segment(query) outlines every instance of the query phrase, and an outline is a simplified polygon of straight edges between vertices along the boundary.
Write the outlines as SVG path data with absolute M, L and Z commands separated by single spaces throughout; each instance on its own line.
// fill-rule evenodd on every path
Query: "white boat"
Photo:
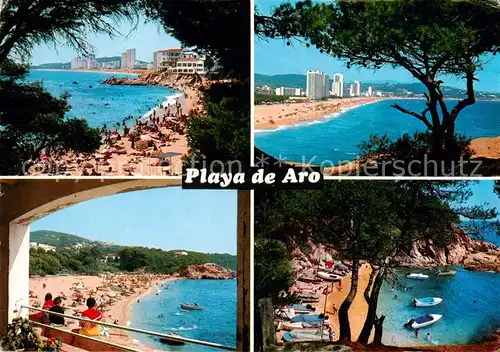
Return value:
M 452 276 L 456 274 L 456 271 L 454 270 L 438 270 L 437 275 L 440 276 Z
M 325 272 L 321 272 L 321 271 L 317 273 L 317 276 L 324 280 L 331 281 L 339 281 L 343 278 L 342 277 L 337 275 Z
M 287 332 L 283 335 L 283 340 L 286 342 L 298 342 L 321 341 L 329 341 L 329 336 L 327 328 L 323 328 L 323 331 L 320 329 L 294 330 Z
M 304 322 L 294 322 L 288 321 L 290 322 L 283 321 L 281 325 L 281 329 L 283 330 L 290 331 L 294 330 L 311 329 L 320 328 L 321 326 L 321 322 L 310 322 L 312 323 Z M 324 325 L 324 329 L 327 330 L 329 325 L 329 321 L 325 319 Z
M 409 273 L 411 274 L 407 274 L 406 277 L 412 279 L 416 279 L 421 280 L 430 278 L 428 277 L 430 276 L 420 273 Z
M 412 302 L 415 307 L 427 307 L 434 306 L 440 304 L 443 300 L 442 298 L 436 297 L 427 297 L 423 298 L 414 298 Z
M 295 310 L 292 308 L 282 308 L 275 311 L 275 316 L 276 316 L 282 319 L 291 320 L 296 314 Z
M 196 303 L 192 304 L 183 303 L 180 305 L 181 309 L 188 310 L 201 310 L 204 308 L 202 307 Z
M 426 314 L 428 315 L 420 316 L 420 317 L 408 320 L 404 325 L 406 327 L 410 327 L 414 329 L 417 329 L 431 325 L 435 323 L 440 320 L 443 316 L 444 315 L 434 314 Z

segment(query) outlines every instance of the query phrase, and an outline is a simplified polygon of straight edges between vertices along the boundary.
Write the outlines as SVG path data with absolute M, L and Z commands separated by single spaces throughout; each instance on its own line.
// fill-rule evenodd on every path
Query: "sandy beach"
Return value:
M 255 115 L 254 124 L 255 130 L 260 130 L 273 129 L 282 126 L 292 125 L 304 122 L 323 118 L 324 116 L 343 111 L 344 110 L 379 101 L 383 99 L 379 97 L 352 97 L 354 98 L 334 99 L 323 101 L 286 103 L 263 105 L 255 105 Z
M 116 275 L 109 274 L 100 276 L 91 276 L 75 275 L 42 277 L 30 278 L 30 305 L 41 308 L 46 293 L 51 293 L 54 298 L 58 296 L 63 297 L 63 306 L 67 315 L 77 316 L 86 309 L 85 300 L 89 297 L 94 297 L 101 306 L 97 308 L 104 316 L 103 322 L 114 323 L 126 326 L 130 318 L 130 305 L 138 299 L 152 292 L 156 286 L 177 278 L 172 276 L 151 274 L 129 275 L 120 274 Z M 115 329 L 108 329 L 110 337 L 98 337 L 102 339 L 106 339 L 122 345 L 140 347 L 141 350 L 150 350 L 129 338 L 127 331 Z M 78 327 L 78 321 L 66 319 L 66 327 L 69 331 Z M 33 310 L 30 314 L 36 314 Z

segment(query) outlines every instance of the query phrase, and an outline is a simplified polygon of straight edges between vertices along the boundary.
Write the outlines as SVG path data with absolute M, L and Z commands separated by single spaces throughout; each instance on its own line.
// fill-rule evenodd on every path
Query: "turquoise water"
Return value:
M 140 299 L 139 303 L 133 303 L 130 321 L 132 327 L 165 333 L 175 332 L 184 337 L 202 340 L 232 346 L 236 346 L 237 291 L 236 280 L 180 280 L 176 282 L 168 282 L 168 289 L 162 289 L 158 296 L 154 293 Z M 140 334 L 132 333 L 132 338 L 149 347 L 172 351 L 217 351 L 209 347 L 190 344 L 182 346 L 171 346 L 160 343 L 157 338 Z M 184 302 L 189 303 L 198 302 L 205 310 L 187 312 L 181 311 L 179 305 Z M 165 318 L 157 318 L 161 313 Z
M 31 70 L 27 78 L 30 81 L 42 81 L 43 85 L 52 95 L 59 96 L 67 91 L 71 95 L 69 102 L 71 109 L 67 114 L 68 117 L 86 118 L 90 126 L 99 127 L 106 123 L 109 128 L 113 123 L 120 122 L 131 114 L 134 118 L 127 121 L 129 125 L 133 124 L 136 118 L 141 116 L 166 99 L 166 97 L 175 93 L 172 89 L 164 87 L 146 86 L 124 86 L 102 85 L 102 81 L 112 76 L 121 77 L 128 76 L 123 74 L 112 74 L 97 72 L 65 71 Z
M 434 276 L 432 271 L 416 269 L 402 271 L 398 273 L 401 283 L 407 287 L 412 287 L 411 291 L 397 290 L 391 293 L 391 285 L 384 284 L 379 301 L 378 311 L 379 315 L 385 315 L 383 343 L 395 345 L 468 344 L 478 341 L 482 337 L 496 329 L 500 328 L 500 274 L 487 272 L 472 272 L 456 266 L 456 276 Z M 404 328 L 403 324 L 409 319 L 421 316 L 427 314 L 442 314 L 443 318 L 433 325 L 421 329 L 418 339 L 414 335 L 413 330 Z M 443 297 L 443 302 L 437 306 L 416 308 L 411 305 L 411 300 L 415 297 Z M 405 278 L 404 274 L 409 272 L 417 273 L 421 272 L 431 276 L 426 280 L 414 280 Z M 427 341 L 427 333 L 431 334 L 432 342 Z M 396 293 L 398 298 L 394 299 Z M 476 303 L 472 302 L 476 298 Z
M 389 106 L 396 101 L 390 100 L 385 100 L 348 110 L 342 113 L 304 124 L 267 131 L 260 131 L 255 134 L 255 146 L 270 155 L 287 161 L 304 162 L 318 165 L 325 160 L 335 165 L 341 162 L 356 159 L 359 155 L 359 145 L 368 139 L 370 134 L 387 135 L 394 140 L 401 136 L 406 132 L 425 131 L 425 126 L 422 122 L 411 116 L 404 114 Z M 464 133 L 471 138 L 484 137 L 494 137 L 500 135 L 500 101 L 488 102 L 480 101 L 462 111 L 457 119 L 456 133 Z M 419 112 L 425 109 L 425 100 L 397 100 L 398 104 L 410 110 Z M 452 107 L 456 102 L 447 103 Z

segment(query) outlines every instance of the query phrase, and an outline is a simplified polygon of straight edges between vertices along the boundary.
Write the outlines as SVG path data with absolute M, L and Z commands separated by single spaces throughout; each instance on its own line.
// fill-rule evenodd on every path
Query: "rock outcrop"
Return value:
M 205 263 L 207 264 L 191 265 L 184 270 L 180 272 L 180 276 L 185 278 L 192 279 L 221 279 L 221 280 L 234 278 L 234 271 L 227 269 L 220 265 L 212 263 Z
M 451 244 L 444 248 L 435 245 L 430 241 L 419 241 L 414 243 L 409 253 L 401 255 L 395 259 L 400 266 L 409 267 L 424 267 L 454 265 L 462 265 L 466 268 L 471 270 L 494 271 L 500 272 L 500 249 L 488 242 L 482 241 L 475 241 L 461 228 L 454 226 L 452 230 L 453 239 Z
M 294 272 L 299 276 L 315 276 L 316 270 L 321 261 L 327 260 L 331 261 L 336 254 L 335 250 L 324 245 L 315 243 L 310 240 L 305 243 L 304 245 L 300 246 L 297 243 L 290 239 L 289 245 L 292 249 L 291 256 L 291 265 Z
M 148 72 L 135 77 L 118 78 L 113 76 L 103 81 L 102 84 L 115 85 L 153 85 L 171 87 L 179 87 L 183 85 L 193 86 L 199 83 L 203 83 L 203 78 L 197 74 L 179 74 L 163 72 Z

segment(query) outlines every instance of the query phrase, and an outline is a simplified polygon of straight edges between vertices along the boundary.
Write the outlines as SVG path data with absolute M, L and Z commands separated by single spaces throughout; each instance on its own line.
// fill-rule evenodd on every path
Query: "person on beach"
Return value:
M 43 303 L 42 309 L 45 310 L 50 310 L 50 309 L 54 304 L 54 300 L 53 302 L 51 293 L 47 293 L 45 296 L 44 305 Z M 36 319 L 43 322 L 41 323 L 47 324 L 48 322 L 48 318 L 47 314 L 42 312 L 38 312 L 35 316 L 35 320 Z
M 64 317 L 58 316 L 53 314 L 49 314 L 49 321 L 50 325 L 60 326 L 64 326 L 65 325 L 65 321 Z M 61 297 L 56 297 L 54 300 L 54 304 L 49 310 L 56 313 L 64 314 L 65 310 L 61 305 L 62 301 Z
M 338 310 L 336 306 L 336 304 L 334 301 L 332 309 L 333 315 L 337 315 L 336 314 Z
M 92 321 L 102 321 L 102 315 L 95 307 L 96 303 L 95 299 L 91 297 L 87 299 L 87 305 L 88 309 L 82 312 L 82 318 L 86 318 Z M 81 329 L 79 329 L 79 333 L 83 335 L 90 336 L 100 336 L 100 325 L 93 322 L 85 322 L 81 321 L 80 323 Z
M 332 342 L 333 342 L 334 337 L 334 333 L 332 328 L 330 326 L 328 329 L 328 333 L 329 341 Z

